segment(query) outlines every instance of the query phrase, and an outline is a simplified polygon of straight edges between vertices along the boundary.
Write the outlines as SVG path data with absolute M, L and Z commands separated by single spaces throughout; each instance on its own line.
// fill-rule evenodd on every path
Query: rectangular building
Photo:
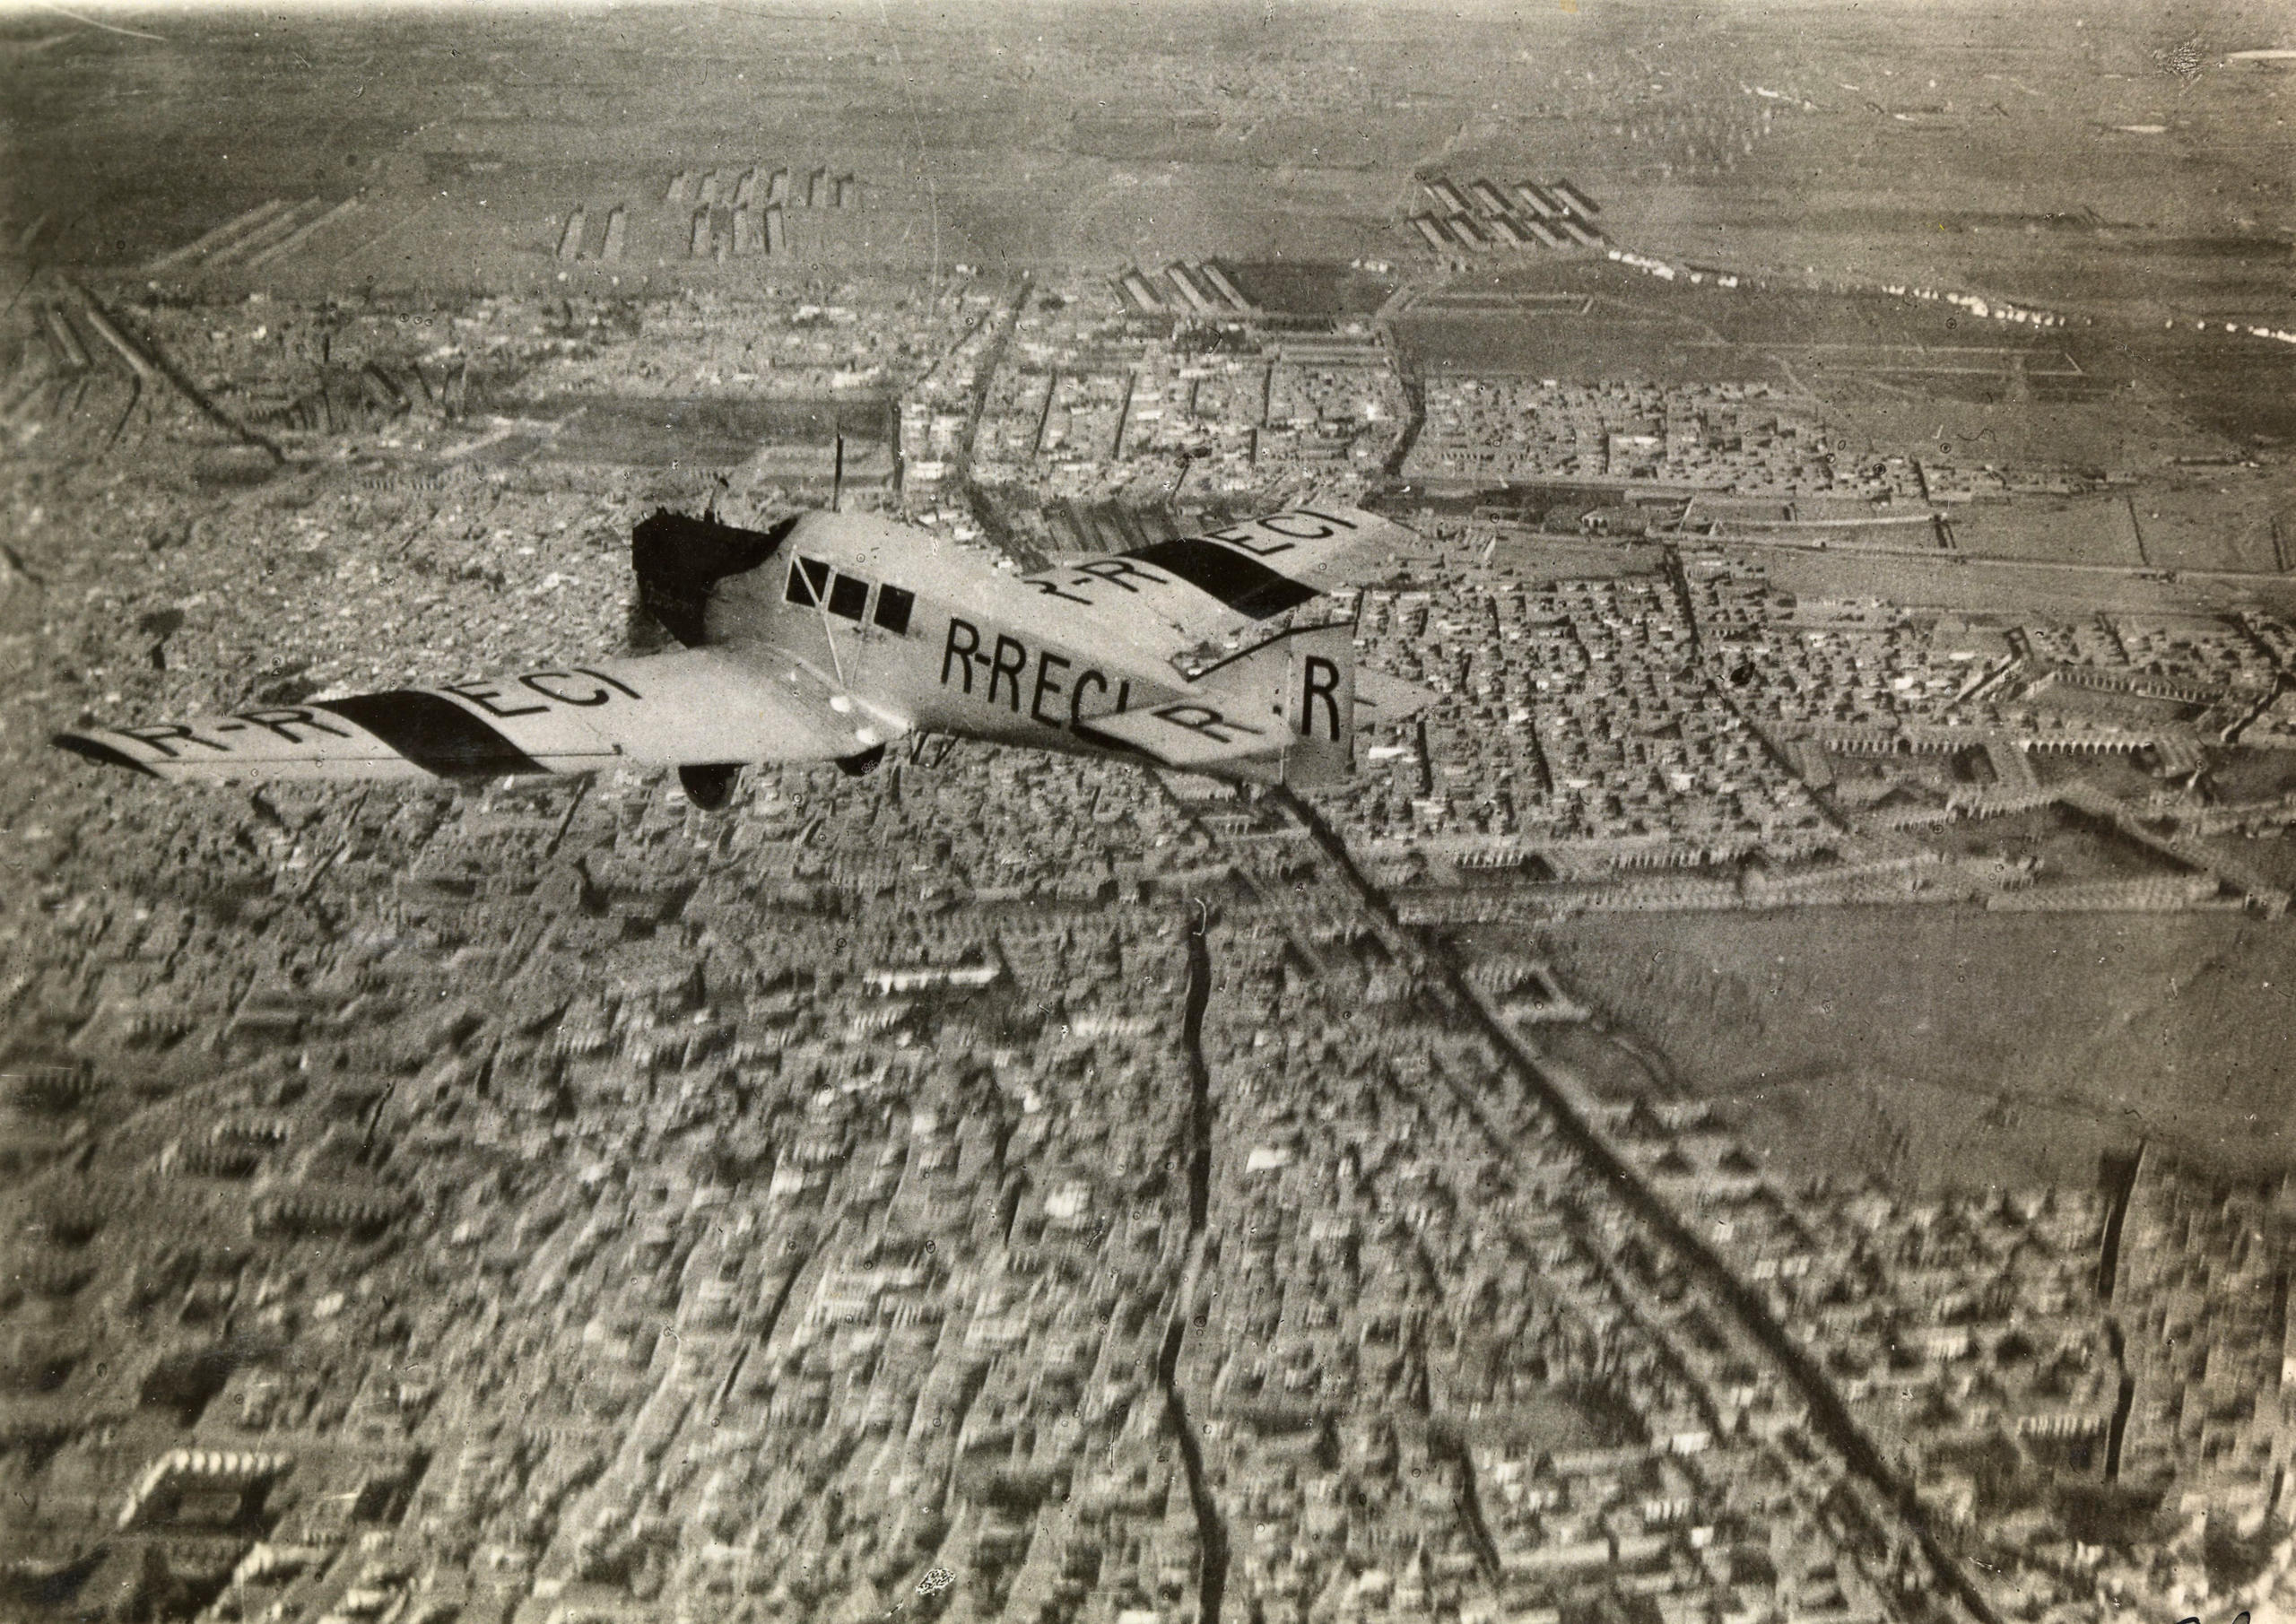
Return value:
M 1471 183 L 1468 189 L 1478 205 L 1486 214 L 1496 215 L 1508 213 L 1509 204 L 1488 178 L 1478 178 Z
M 1570 209 L 1583 218 L 1589 218 L 1600 213 L 1599 207 L 1587 194 L 1566 178 L 1559 178 L 1550 184 L 1552 193 Z
M 75 373 L 88 371 L 91 366 L 91 357 L 64 313 L 52 304 L 43 307 L 42 317 L 52 351 L 58 363 L 67 370 Z
M 1212 302 L 1196 284 L 1185 265 L 1177 263 L 1168 266 L 1164 274 L 1167 281 L 1178 291 L 1185 301 L 1198 313 L 1210 314 L 1213 309 Z
M 1144 313 L 1160 314 L 1163 308 L 1162 302 L 1141 272 L 1135 269 L 1126 272 L 1120 280 L 1120 286 Z
M 1217 265 L 1207 262 L 1197 267 L 1199 273 L 1239 314 L 1248 314 L 1253 307 L 1235 284 Z
M 1526 182 L 1517 182 L 1511 189 L 1518 201 L 1534 215 L 1544 220 L 1552 220 L 1563 212 L 1548 195 L 1534 184 Z

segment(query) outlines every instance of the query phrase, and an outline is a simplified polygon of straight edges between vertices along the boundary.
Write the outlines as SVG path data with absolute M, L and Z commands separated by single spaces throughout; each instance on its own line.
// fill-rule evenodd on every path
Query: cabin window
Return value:
M 869 584 L 865 580 L 839 573 L 829 591 L 826 606 L 831 613 L 857 621 L 863 618 L 869 595 Z
M 794 561 L 786 589 L 787 600 L 794 604 L 813 606 L 818 604 L 829 582 L 830 569 L 828 564 L 817 560 L 800 558 Z
M 874 619 L 876 625 L 897 635 L 906 635 L 914 603 L 914 595 L 909 591 L 889 585 L 881 586 Z

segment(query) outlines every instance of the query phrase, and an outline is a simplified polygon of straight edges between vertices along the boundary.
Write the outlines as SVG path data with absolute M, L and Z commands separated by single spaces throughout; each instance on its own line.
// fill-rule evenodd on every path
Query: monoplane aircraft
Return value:
M 55 743 L 84 757 L 169 779 L 471 778 L 674 766 L 690 799 L 706 809 L 724 805 L 745 764 L 831 762 L 864 773 L 898 740 L 935 734 L 1134 760 L 1244 782 L 1315 787 L 1350 777 L 1358 728 L 1408 716 L 1431 697 L 1413 685 L 1356 665 L 1352 622 L 1297 613 L 1326 594 L 1345 559 L 1399 533 L 1387 521 L 1356 508 L 1300 507 L 1197 534 L 1021 574 L 921 531 L 864 515 L 807 511 L 759 530 L 661 510 L 634 527 L 631 547 L 639 603 L 678 647 L 473 681 L 260 708 L 183 723 L 87 728 L 56 734 Z

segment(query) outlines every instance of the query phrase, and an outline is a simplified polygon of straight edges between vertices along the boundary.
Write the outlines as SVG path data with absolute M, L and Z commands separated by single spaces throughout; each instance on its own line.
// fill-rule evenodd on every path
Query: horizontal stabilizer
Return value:
M 1280 718 L 1262 716 L 1245 721 L 1230 718 L 1215 707 L 1188 700 L 1107 716 L 1080 725 L 1089 739 L 1127 746 L 1144 753 L 1163 766 L 1200 772 L 1257 757 L 1279 758 L 1286 742 Z
M 1354 668 L 1352 624 L 1332 623 L 1282 633 L 1200 673 L 1181 699 L 1087 719 L 1092 734 L 1135 748 L 1170 767 L 1308 787 L 1344 781 L 1352 772 Z
M 1354 723 L 1358 730 L 1406 720 L 1426 708 L 1437 698 L 1433 691 L 1405 680 L 1359 665 L 1354 675 Z

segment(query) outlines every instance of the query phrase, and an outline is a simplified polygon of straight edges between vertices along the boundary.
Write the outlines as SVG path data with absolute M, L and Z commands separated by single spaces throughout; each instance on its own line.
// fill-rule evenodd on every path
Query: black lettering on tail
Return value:
M 1303 685 L 1297 730 L 1302 736 L 1312 737 L 1316 730 L 1313 715 L 1317 701 L 1320 700 L 1328 718 L 1330 741 L 1336 743 L 1342 739 L 1342 725 L 1336 696 L 1342 670 L 1338 663 L 1325 656 L 1309 655 L 1303 662 Z

